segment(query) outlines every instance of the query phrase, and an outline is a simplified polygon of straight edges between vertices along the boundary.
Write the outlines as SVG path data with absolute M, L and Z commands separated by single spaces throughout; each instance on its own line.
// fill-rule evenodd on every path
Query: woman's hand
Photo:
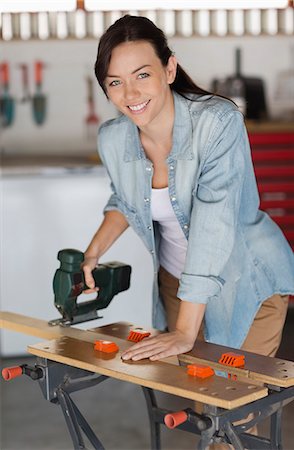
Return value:
M 95 292 L 96 292 L 100 289 L 97 287 L 95 287 L 95 282 L 93 277 L 92 272 L 97 266 L 98 262 L 98 258 L 97 257 L 93 257 L 87 256 L 85 254 L 84 260 L 81 266 L 84 273 L 85 283 L 88 287 L 89 289 L 84 290 L 83 293 L 88 294 Z
M 131 348 L 122 354 L 122 360 L 130 360 L 137 361 L 144 358 L 148 358 L 153 361 L 187 352 L 191 350 L 194 344 L 195 339 L 188 335 L 178 330 L 153 337 L 149 337 L 131 347 Z

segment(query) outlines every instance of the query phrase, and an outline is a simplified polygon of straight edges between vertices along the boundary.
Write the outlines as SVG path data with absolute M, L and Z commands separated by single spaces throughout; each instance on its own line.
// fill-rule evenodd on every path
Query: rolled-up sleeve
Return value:
M 197 303 L 207 303 L 211 297 L 216 297 L 220 295 L 222 287 L 226 281 L 222 277 L 222 273 L 233 249 L 239 215 L 240 201 L 244 179 L 244 151 L 247 144 L 243 116 L 237 111 L 231 111 L 221 117 L 215 119 L 214 129 L 206 144 L 203 154 L 201 172 L 193 194 L 193 205 L 191 215 L 187 252 L 184 270 L 181 277 L 178 295 L 180 299 Z
M 116 210 L 122 212 L 122 210 L 119 206 L 120 203 L 117 195 L 115 191 L 114 190 L 113 184 L 111 181 L 110 185 L 112 192 L 113 192 L 109 198 L 103 210 L 104 215 L 107 211 L 109 211 Z

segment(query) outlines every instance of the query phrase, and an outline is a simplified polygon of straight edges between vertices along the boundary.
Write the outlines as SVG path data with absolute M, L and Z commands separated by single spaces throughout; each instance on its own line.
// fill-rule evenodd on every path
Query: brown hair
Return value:
M 95 67 L 95 74 L 98 81 L 106 96 L 107 96 L 105 81 L 107 74 L 113 49 L 124 42 L 136 41 L 140 40 L 149 42 L 153 47 L 163 66 L 166 66 L 170 57 L 173 53 L 168 46 L 167 39 L 162 30 L 158 28 L 155 24 L 146 17 L 125 15 L 119 19 L 107 29 L 100 39 Z M 185 97 L 185 94 L 214 95 L 198 86 L 197 86 L 187 73 L 183 69 L 178 63 L 176 76 L 174 81 L 171 85 L 172 89 L 181 95 Z

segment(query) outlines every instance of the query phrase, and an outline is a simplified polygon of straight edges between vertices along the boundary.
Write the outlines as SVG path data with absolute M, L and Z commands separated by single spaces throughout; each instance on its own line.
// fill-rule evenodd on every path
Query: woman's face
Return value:
M 105 83 L 108 97 L 120 112 L 127 116 L 139 127 L 145 127 L 155 122 L 160 125 L 160 120 L 164 120 L 165 115 L 173 105 L 170 85 L 175 79 L 177 63 L 175 57 L 171 56 L 166 67 L 163 66 L 150 43 L 146 41 L 135 41 L 121 44 L 113 50 Z

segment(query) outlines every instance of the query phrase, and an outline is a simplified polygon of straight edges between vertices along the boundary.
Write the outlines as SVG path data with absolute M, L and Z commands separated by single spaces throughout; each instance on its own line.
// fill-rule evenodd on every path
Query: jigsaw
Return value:
M 55 306 L 63 317 L 48 322 L 53 326 L 58 325 L 67 326 L 92 320 L 99 318 L 97 310 L 103 309 L 107 307 L 115 295 L 128 289 L 130 285 L 131 266 L 117 261 L 100 264 L 93 270 L 92 274 L 95 281 L 95 286 L 99 288 L 98 294 L 96 298 L 89 301 L 77 303 L 78 296 L 87 288 L 85 283 L 83 270 L 81 269 L 81 265 L 84 260 L 84 255 L 81 251 L 73 249 L 64 249 L 59 251 L 57 257 L 60 262 L 60 267 L 56 272 L 53 280 L 54 302 Z

